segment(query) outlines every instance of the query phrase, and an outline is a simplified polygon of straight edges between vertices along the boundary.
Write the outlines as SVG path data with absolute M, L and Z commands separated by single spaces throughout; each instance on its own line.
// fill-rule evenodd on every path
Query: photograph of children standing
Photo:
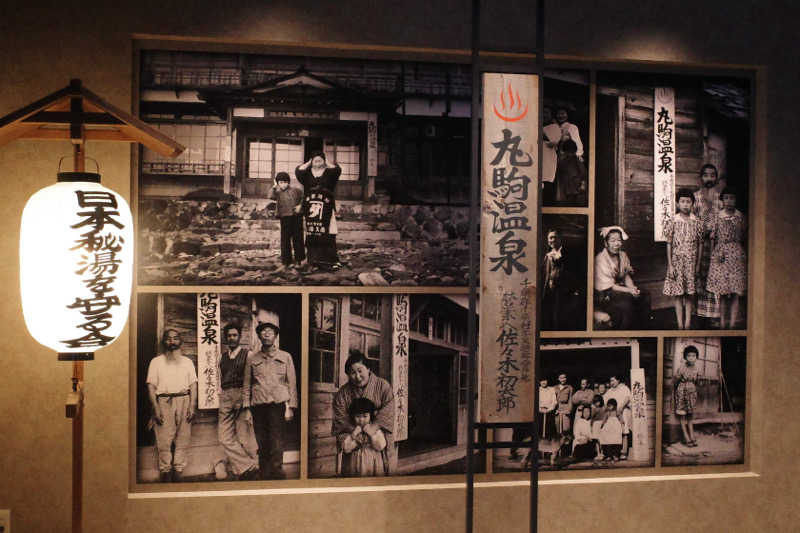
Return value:
M 579 469 L 653 466 L 654 458 L 657 347 L 655 338 L 624 339 L 608 338 L 604 339 L 543 339 L 540 347 L 541 369 L 539 384 L 539 410 L 534 426 L 539 440 L 537 449 L 494 450 L 493 467 L 495 472 L 527 470 L 536 460 L 541 470 Z
M 749 80 L 635 73 L 599 73 L 597 103 L 597 156 L 595 198 L 595 228 L 607 230 L 596 242 L 594 329 L 746 329 L 748 176 L 750 172 L 750 95 Z M 616 228 L 621 240 L 616 250 L 608 246 L 609 231 Z M 625 313 L 625 298 L 638 307 L 637 313 Z M 666 107 L 661 99 L 656 110 L 656 95 L 666 90 Z M 665 144 L 664 153 L 656 154 L 656 147 Z M 601 261 L 605 254 L 618 262 Z M 624 252 L 625 265 L 620 264 Z
M 683 337 L 664 339 L 663 431 L 663 442 L 662 465 L 669 466 L 743 463 L 744 459 L 744 433 L 746 393 L 746 337 L 709 337 L 691 338 Z

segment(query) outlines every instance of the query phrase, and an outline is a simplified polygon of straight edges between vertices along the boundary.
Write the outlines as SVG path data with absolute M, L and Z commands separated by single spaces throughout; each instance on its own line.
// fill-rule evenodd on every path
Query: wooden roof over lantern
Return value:
M 184 146 L 132 115 L 114 106 L 83 86 L 80 80 L 74 79 L 68 86 L 7 115 L 0 119 L 0 146 L 17 139 L 28 139 L 70 141 L 75 145 L 82 145 L 87 141 L 133 142 L 140 143 L 165 157 L 176 157 L 186 150 Z

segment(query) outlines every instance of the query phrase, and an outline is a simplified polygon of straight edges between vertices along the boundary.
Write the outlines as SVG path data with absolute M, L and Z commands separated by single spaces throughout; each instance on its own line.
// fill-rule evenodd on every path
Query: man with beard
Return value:
M 719 196 L 720 191 L 725 187 L 725 181 L 719 180 L 718 169 L 713 164 L 706 164 L 701 167 L 700 174 L 701 188 L 693 193 L 695 200 L 693 208 L 694 213 L 701 221 L 703 225 L 703 245 L 696 285 L 697 296 L 696 301 L 696 315 L 710 323 L 706 326 L 711 326 L 710 322 L 719 319 L 720 315 L 719 303 L 714 294 L 706 291 L 706 283 L 711 261 L 712 248 L 710 237 L 710 224 L 722 208 L 722 202 Z
M 178 331 L 172 328 L 165 330 L 162 341 L 166 351 L 151 360 L 148 369 L 146 380 L 150 402 L 153 410 L 152 423 L 155 433 L 158 456 L 158 465 L 161 481 L 181 481 L 188 457 L 187 453 L 191 438 L 191 423 L 194 417 L 197 394 L 197 379 L 194 365 L 191 360 L 181 354 L 182 341 Z M 174 455 L 171 449 L 174 443 Z
M 243 381 L 243 407 L 251 410 L 255 434 L 258 445 L 259 466 L 262 479 L 284 479 L 283 464 L 283 455 L 285 443 L 285 427 L 287 422 L 292 420 L 298 403 L 295 368 L 290 354 L 277 348 L 276 341 L 280 331 L 278 326 L 265 321 L 256 328 L 256 333 L 262 344 L 262 349 L 249 355 L 246 362 Z
M 228 324 L 223 329 L 223 336 L 228 348 L 221 354 L 219 367 L 220 389 L 218 416 L 218 433 L 219 441 L 225 451 L 234 474 L 241 480 L 258 479 L 259 465 L 255 458 L 255 452 L 251 453 L 246 449 L 247 437 L 251 435 L 249 421 L 249 412 L 242 408 L 242 391 L 245 366 L 250 351 L 240 345 L 240 327 L 234 324 Z

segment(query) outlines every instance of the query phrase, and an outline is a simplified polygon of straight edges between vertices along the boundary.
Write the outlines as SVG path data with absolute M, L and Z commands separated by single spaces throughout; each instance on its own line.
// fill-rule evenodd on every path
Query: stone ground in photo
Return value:
M 666 466 L 678 466 L 743 463 L 744 457 L 744 429 L 742 424 L 725 423 L 727 424 L 696 424 L 694 432 L 697 443 L 697 447 L 690 447 L 681 442 L 665 443 L 663 447 L 662 464 Z
M 280 235 L 279 222 L 264 203 L 221 202 L 182 200 L 148 200 L 140 208 L 139 262 L 138 283 L 144 285 L 276 285 L 461 286 L 468 284 L 468 210 L 464 208 L 347 203 L 338 206 L 337 219 L 338 231 L 337 246 L 342 267 L 338 270 L 284 268 L 280 260 Z

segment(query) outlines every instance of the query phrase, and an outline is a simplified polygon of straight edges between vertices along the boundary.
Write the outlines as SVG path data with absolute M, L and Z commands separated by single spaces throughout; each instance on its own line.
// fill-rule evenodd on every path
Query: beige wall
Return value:
M 770 7 L 769 2 L 680 0 L 675 2 L 628 0 L 601 3 L 567 0 L 549 3 L 548 50 L 554 53 L 606 58 L 758 64 L 769 67 L 769 79 L 759 104 L 766 130 L 758 132 L 766 148 L 768 176 L 758 183 L 755 204 L 769 207 L 755 223 L 755 304 L 750 317 L 756 329 L 748 352 L 756 372 L 754 385 L 765 391 L 769 401 L 753 404 L 753 463 L 762 475 L 758 478 L 587 485 L 543 486 L 540 491 L 540 522 L 545 530 L 629 531 L 675 531 L 794 531 L 800 515 L 793 494 L 799 478 L 797 452 L 800 360 L 793 355 L 800 342 L 800 285 L 796 280 L 799 181 L 796 177 L 797 63 L 795 32 L 799 9 Z M 126 110 L 131 108 L 133 32 L 242 40 L 326 41 L 467 48 L 469 1 L 395 2 L 294 0 L 290 2 L 193 2 L 140 0 L 119 8 L 116 2 L 16 2 L 0 16 L 0 116 L 67 84 L 70 77 L 81 77 L 86 86 Z M 463 531 L 464 490 L 385 492 L 344 495 L 256 496 L 196 499 L 128 500 L 128 334 L 87 366 L 86 475 L 86 531 Z M 0 239 L 0 279 L 7 288 L 8 301 L 0 307 L 0 358 L 4 378 L 0 394 L 0 508 L 11 508 L 15 531 L 69 531 L 70 428 L 62 407 L 71 372 L 68 364 L 56 364 L 54 354 L 36 344 L 26 333 L 19 304 L 17 249 L 19 217 L 27 196 L 54 181 L 57 157 L 70 153 L 67 144 L 22 141 L 0 148 L 0 171 L 3 181 L 0 209 L 6 220 Z M 477 490 L 476 523 L 478 531 L 527 532 L 527 489 L 493 488 Z M 534 30 L 514 8 L 533 3 L 513 0 L 491 3 L 491 37 L 499 44 L 530 44 Z M 88 154 L 100 160 L 104 182 L 127 196 L 131 190 L 128 147 L 90 145 Z

